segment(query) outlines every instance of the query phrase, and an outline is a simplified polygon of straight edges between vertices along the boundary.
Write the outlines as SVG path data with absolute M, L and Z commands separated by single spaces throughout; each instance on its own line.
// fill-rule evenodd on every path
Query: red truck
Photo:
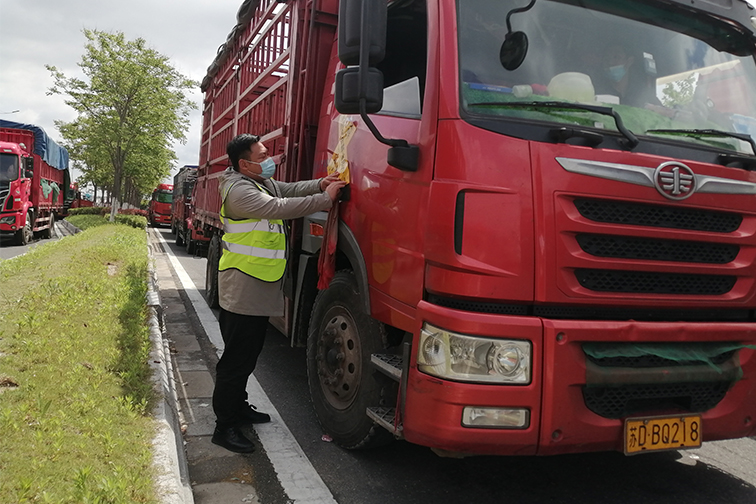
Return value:
M 197 240 L 192 238 L 192 218 L 191 213 L 192 193 L 197 176 L 197 165 L 184 165 L 173 178 L 173 193 L 171 227 L 171 232 L 176 235 L 175 241 L 178 246 L 185 246 L 188 253 L 193 254 L 195 251 Z
M 152 193 L 148 208 L 148 222 L 154 227 L 164 224 L 172 225 L 172 211 L 173 185 L 160 183 Z
M 35 233 L 41 233 L 44 238 L 51 238 L 54 234 L 54 224 L 56 217 L 64 211 L 65 192 L 71 182 L 68 167 L 69 158 L 67 150 L 54 142 L 41 127 L 4 120 L 0 120 L 0 236 L 12 236 L 18 245 L 25 245 L 33 238 Z
M 563 0 L 438 0 L 343 0 L 244 1 L 235 26 L 203 79 L 204 103 L 199 169 L 194 192 L 193 233 L 208 241 L 207 300 L 217 306 L 217 269 L 222 233 L 218 176 L 228 165 L 225 146 L 237 133 L 258 133 L 278 163 L 276 179 L 291 182 L 336 172 L 350 182 L 348 197 L 340 205 L 334 279 L 318 293 L 318 262 L 327 214 L 318 214 L 293 222 L 286 286 L 287 315 L 273 323 L 297 345 L 307 345 L 307 370 L 314 409 L 323 428 L 341 447 L 362 448 L 400 437 L 443 453 L 529 455 L 615 450 L 629 454 L 700 446 L 700 442 L 756 435 L 756 128 L 756 73 L 753 11 L 745 1 L 629 0 L 610 2 Z
M 73 183 L 75 184 L 70 184 L 69 189 L 67 193 L 66 200 L 66 211 L 71 208 L 75 208 L 94 207 L 94 202 L 87 196 L 82 195 L 77 183 Z

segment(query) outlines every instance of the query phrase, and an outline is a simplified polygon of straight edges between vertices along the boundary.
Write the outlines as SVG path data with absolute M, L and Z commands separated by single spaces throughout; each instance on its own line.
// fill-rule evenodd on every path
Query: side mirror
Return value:
M 31 155 L 30 157 L 24 157 L 24 176 L 27 178 L 31 178 L 33 177 L 34 169 L 34 159 Z
M 340 61 L 346 65 L 358 65 L 360 61 L 360 46 L 363 36 L 369 45 L 368 54 L 369 59 L 368 66 L 374 66 L 384 59 L 385 55 L 387 19 L 387 0 L 341 0 L 339 6 L 338 29 L 338 54 Z M 365 32 L 363 34 L 362 16 L 363 4 L 365 4 L 366 16 Z
M 414 172 L 418 170 L 419 164 L 419 155 L 420 151 L 418 146 L 406 144 L 407 145 L 396 145 L 389 148 L 387 155 L 387 161 L 389 165 L 404 171 Z
M 367 81 L 366 91 L 364 95 L 361 93 L 360 84 L 360 72 L 358 66 L 344 69 L 338 71 L 336 77 L 335 107 L 340 114 L 360 114 L 360 102 L 361 98 L 366 98 L 366 113 L 370 114 L 378 112 L 383 108 L 383 75 L 381 71 L 375 68 L 368 68 L 365 74 Z

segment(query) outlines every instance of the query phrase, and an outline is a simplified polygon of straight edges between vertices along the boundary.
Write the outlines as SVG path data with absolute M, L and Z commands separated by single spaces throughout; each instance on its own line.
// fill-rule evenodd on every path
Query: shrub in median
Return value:
M 0 261 L 0 299 L 4 305 L 0 313 L 0 502 L 105 503 L 156 503 L 152 463 L 152 440 L 155 424 L 148 416 L 155 398 L 148 365 L 150 345 L 145 303 L 147 268 L 146 234 L 126 226 L 101 225 L 65 239 L 40 245 L 21 257 Z
M 146 217 L 139 215 L 117 214 L 115 217 L 115 223 L 125 224 L 135 228 L 142 229 L 146 229 L 147 223 Z
M 118 210 L 118 214 L 129 215 L 136 215 L 141 216 L 147 218 L 149 213 L 145 210 L 133 208 L 131 209 L 126 209 Z
M 68 210 L 68 216 L 83 215 L 104 215 L 105 207 L 83 207 L 79 208 L 72 208 Z
M 109 216 L 93 215 L 74 215 L 66 218 L 67 221 L 82 230 L 97 226 L 109 224 Z M 146 229 L 147 223 L 147 219 L 139 215 L 128 215 L 116 214 L 115 219 L 115 223 L 122 224 L 139 229 Z

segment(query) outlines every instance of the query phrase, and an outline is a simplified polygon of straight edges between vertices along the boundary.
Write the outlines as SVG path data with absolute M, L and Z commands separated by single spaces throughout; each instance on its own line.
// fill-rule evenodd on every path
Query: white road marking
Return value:
M 272 421 L 267 424 L 256 424 L 255 430 L 277 474 L 284 491 L 293 503 L 312 504 L 336 504 L 336 500 L 312 465 L 253 374 L 248 381 L 247 391 L 250 402 L 271 415 Z M 153 232 L 161 242 L 170 262 L 191 302 L 202 326 L 210 341 L 216 348 L 219 357 L 222 353 L 224 346 L 217 320 L 198 289 L 160 233 Z

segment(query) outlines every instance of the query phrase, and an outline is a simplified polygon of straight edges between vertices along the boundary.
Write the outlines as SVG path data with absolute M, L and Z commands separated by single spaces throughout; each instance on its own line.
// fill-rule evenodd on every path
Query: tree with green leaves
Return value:
M 167 57 L 148 47 L 144 39 L 127 40 L 123 33 L 83 29 L 86 39 L 85 52 L 79 65 L 86 79 L 67 77 L 54 66 L 46 65 L 55 82 L 47 93 L 67 95 L 66 103 L 79 114 L 73 122 L 55 122 L 73 159 L 80 162 L 86 171 L 92 169 L 91 180 L 97 180 L 100 185 L 111 187 L 113 200 L 110 219 L 113 220 L 122 199 L 122 192 L 127 179 L 130 186 L 146 193 L 168 174 L 176 156 L 171 147 L 174 141 L 186 142 L 185 134 L 189 125 L 189 112 L 197 106 L 186 98 L 185 92 L 198 84 L 185 77 L 172 67 Z

